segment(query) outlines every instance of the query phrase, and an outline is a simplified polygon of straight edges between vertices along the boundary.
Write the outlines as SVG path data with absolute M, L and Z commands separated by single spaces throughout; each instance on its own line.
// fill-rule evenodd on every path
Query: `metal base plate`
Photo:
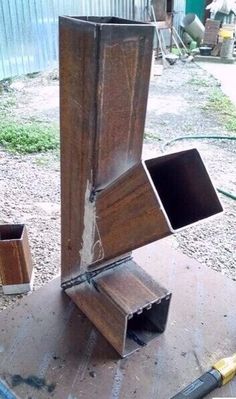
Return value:
M 182 254 L 171 246 L 172 239 L 165 239 L 134 252 L 135 259 L 154 278 L 173 292 L 170 309 L 170 313 L 166 331 L 143 348 L 128 358 L 120 359 L 118 354 L 60 288 L 59 278 L 21 300 L 16 308 L 0 311 L 0 380 L 7 384 L 18 398 L 56 399 L 105 399 L 109 398 L 140 399 L 166 399 L 171 397 L 210 368 L 217 360 L 236 352 L 236 313 L 235 309 L 236 295 L 236 283 L 220 273 L 215 272 Z M 236 378 L 233 381 L 205 398 L 236 397 Z M 41 378 L 41 389 L 30 383 L 39 381 L 35 377 Z M 47 391 L 53 388 L 53 383 L 55 388 L 51 393 Z

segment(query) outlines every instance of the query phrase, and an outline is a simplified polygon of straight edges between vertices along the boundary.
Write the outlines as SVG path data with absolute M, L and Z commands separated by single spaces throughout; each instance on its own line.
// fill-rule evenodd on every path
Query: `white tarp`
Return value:
M 209 9 L 212 15 L 215 16 L 217 12 L 219 12 L 228 15 L 232 12 L 235 14 L 236 14 L 236 1 L 234 0 L 212 0 L 214 1 L 205 8 L 208 9 Z

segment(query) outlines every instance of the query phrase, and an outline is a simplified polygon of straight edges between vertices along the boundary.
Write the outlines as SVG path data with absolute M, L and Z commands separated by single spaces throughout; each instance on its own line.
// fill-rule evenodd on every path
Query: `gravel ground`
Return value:
M 34 289 L 37 289 L 50 280 L 59 273 L 60 257 L 60 197 L 59 174 L 59 156 L 54 153 L 26 156 L 21 156 L 11 155 L 2 151 L 0 153 L 0 166 L 1 170 L 0 185 L 0 200 L 1 206 L 0 223 L 22 223 L 26 224 L 30 242 L 31 250 L 34 262 L 35 278 Z M 15 301 L 20 296 L 4 296 L 0 291 L 0 310 Z
M 60 212 L 59 157 L 58 152 L 22 156 L 10 154 L 1 149 L 0 154 L 1 172 L 0 177 L 0 198 L 1 204 L 0 223 L 25 223 L 28 229 L 35 269 L 35 290 L 59 273 L 60 257 Z M 184 64 L 180 63 L 164 71 L 163 76 L 152 78 L 151 82 L 145 133 L 144 156 L 151 156 L 160 155 L 163 143 L 180 135 L 189 135 L 212 134 L 217 135 L 230 134 L 224 131 L 223 126 L 217 115 L 212 114 L 204 108 L 210 92 L 218 83 L 204 71 L 194 64 Z M 236 280 L 235 258 L 236 248 L 235 226 L 236 222 L 236 202 L 220 195 L 225 210 L 224 214 L 187 229 L 177 234 L 172 239 L 175 245 L 188 255 L 216 270 L 223 273 Z M 16 103 L 11 110 L 20 120 L 28 119 L 32 117 L 45 121 L 58 123 L 58 83 L 55 72 L 47 74 L 42 74 L 33 79 L 24 78 L 13 83 L 13 90 L 3 96 L 15 97 Z M 169 147 L 167 151 L 175 151 L 185 148 L 197 147 L 201 153 L 209 171 L 217 186 L 229 191 L 236 193 L 235 160 L 236 147 L 234 142 L 211 141 L 191 141 L 178 142 Z M 19 296 L 5 296 L 0 292 L 0 310 L 13 305 Z
M 148 138 L 147 142 L 149 155 L 158 155 L 162 150 L 164 142 L 180 136 L 211 135 L 230 135 L 230 132 L 224 130 L 223 124 L 218 115 L 205 109 L 209 94 L 213 92 L 219 83 L 205 71 L 194 64 L 186 65 L 179 64 L 167 70 L 162 76 L 152 80 L 150 90 L 147 116 L 146 131 Z M 187 229 L 175 235 L 179 246 L 183 252 L 212 268 L 236 280 L 236 203 L 223 195 L 219 195 L 224 208 L 224 213 Z M 173 144 L 165 149 L 172 152 L 190 148 L 197 148 L 200 152 L 211 177 L 217 187 L 236 194 L 236 146 L 234 141 L 200 140 L 184 140 Z M 160 140 L 153 143 L 155 135 Z

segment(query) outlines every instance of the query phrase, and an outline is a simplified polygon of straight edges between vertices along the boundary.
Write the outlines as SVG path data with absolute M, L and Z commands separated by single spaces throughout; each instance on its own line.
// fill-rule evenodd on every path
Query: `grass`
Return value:
M 52 126 L 46 126 L 42 124 L 38 123 L 19 123 L 15 121 L 7 121 L 0 120 L 0 144 L 9 151 L 24 154 L 30 153 L 43 152 L 56 149 L 59 147 L 59 140 L 58 133 L 56 127 Z
M 182 127 L 182 131 L 184 132 L 188 132 L 188 133 L 192 131 L 194 131 L 194 124 L 193 124 L 189 122 L 187 123 L 185 123 Z
M 230 118 L 226 124 L 226 128 L 227 130 L 232 132 L 236 132 L 236 115 L 232 118 Z
M 174 47 L 172 47 L 171 53 L 178 56 L 181 55 L 181 51 L 178 49 Z
M 48 166 L 49 164 L 49 159 L 41 158 L 36 158 L 34 161 L 34 163 L 38 166 Z
M 6 78 L 8 79 L 4 79 L 0 81 L 0 94 L 4 93 L 4 92 L 9 90 L 10 85 L 12 82 L 12 78 Z
M 236 132 L 236 107 L 226 95 L 224 95 L 220 89 L 215 89 L 210 95 L 208 99 L 207 103 L 204 108 L 208 110 L 212 111 L 218 114 L 221 118 L 224 124 L 224 127 L 228 130 L 234 132 Z
M 7 79 L 0 82 L 0 145 L 9 151 L 25 154 L 44 152 L 52 150 L 56 150 L 59 146 L 59 140 L 58 127 L 53 123 L 46 123 L 31 115 L 30 112 L 26 118 L 19 120 L 20 115 L 17 111 L 18 105 L 18 97 L 10 86 L 12 79 Z M 34 78 L 38 76 L 38 73 L 28 74 L 27 78 Z
M 9 96 L 3 95 L 5 96 L 0 96 L 0 107 L 1 119 L 4 115 L 4 118 L 7 114 L 11 114 L 12 110 L 12 108 L 16 106 L 16 99 L 12 96 L 7 95 Z
M 0 97 L 0 145 L 9 151 L 24 154 L 43 152 L 56 149 L 59 147 L 59 141 L 58 128 L 52 124 L 47 124 L 30 116 L 30 114 L 26 122 L 16 120 L 15 112 L 14 112 L 17 106 L 17 100 L 13 93 L 7 93 L 7 95 L 5 90 Z
M 206 80 L 202 78 L 195 77 L 191 78 L 188 82 L 188 84 L 199 87 L 212 87 L 213 85 L 212 83 L 207 80 Z
M 154 133 L 146 131 L 144 133 L 144 137 L 145 139 L 158 140 L 159 142 L 160 138 L 159 136 L 158 133 Z

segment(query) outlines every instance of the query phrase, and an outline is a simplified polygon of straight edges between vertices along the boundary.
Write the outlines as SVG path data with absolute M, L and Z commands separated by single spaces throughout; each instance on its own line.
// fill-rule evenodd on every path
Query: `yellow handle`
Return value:
M 213 367 L 215 369 L 221 374 L 222 378 L 222 385 L 224 385 L 226 384 L 234 378 L 236 374 L 236 352 L 233 356 L 226 358 L 222 359 L 216 363 Z

